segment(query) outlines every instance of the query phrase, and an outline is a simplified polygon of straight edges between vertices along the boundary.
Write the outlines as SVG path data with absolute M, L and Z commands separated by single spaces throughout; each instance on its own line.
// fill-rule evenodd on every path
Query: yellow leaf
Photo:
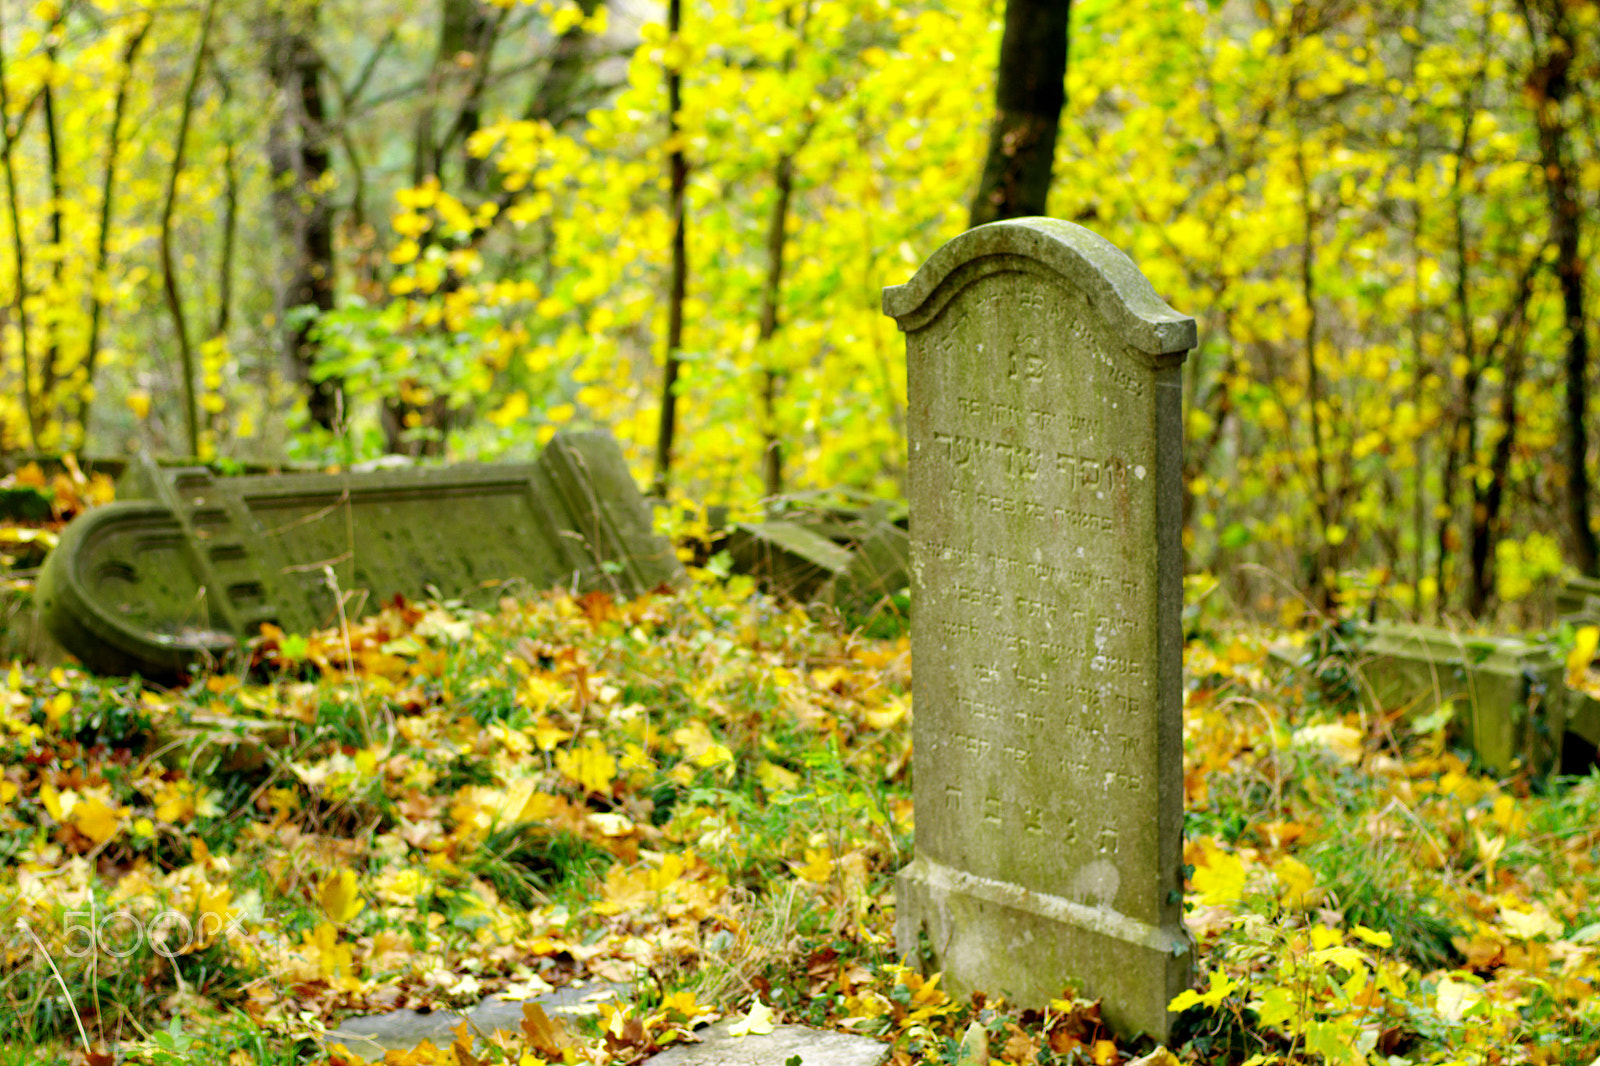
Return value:
M 359 879 L 353 871 L 344 869 L 325 881 L 320 890 L 319 899 L 322 908 L 332 923 L 343 924 L 349 922 L 366 906 L 360 895 Z
M 48 783 L 43 783 L 40 788 L 39 797 L 41 802 L 54 821 L 58 823 L 62 822 L 64 814 L 71 808 L 71 803 L 64 803 L 57 789 Z
M 1312 896 L 1315 885 L 1315 874 L 1308 866 L 1291 856 L 1285 856 L 1271 868 L 1282 886 L 1282 903 L 1290 908 L 1301 909 L 1311 906 L 1315 901 Z
M 144 390 L 134 390 L 125 398 L 125 403 L 136 419 L 143 420 L 148 417 L 151 407 L 151 398 L 148 392 Z
M 1314 962 L 1326 964 L 1330 963 L 1347 970 L 1353 970 L 1365 967 L 1365 961 L 1358 949 L 1341 945 L 1326 948 L 1313 952 L 1311 957 Z
M 1208 974 L 1208 990 L 1202 993 L 1193 989 L 1187 990 L 1176 997 L 1169 1003 L 1168 1011 L 1179 1012 L 1197 1004 L 1214 1008 L 1239 987 L 1238 983 L 1219 971 L 1213 971 Z
M 321 973 L 325 976 L 334 976 L 342 973 L 348 975 L 352 965 L 352 949 L 347 945 L 340 945 L 336 928 L 331 923 L 323 922 L 313 931 L 308 931 L 302 934 L 304 945 L 313 949 Z
M 891 698 L 882 708 L 864 710 L 863 716 L 868 726 L 874 729 L 890 729 L 900 722 L 906 715 L 909 705 L 908 700 L 902 697 Z
M 822 883 L 831 879 L 834 864 L 831 849 L 818 850 L 807 848 L 805 852 L 806 863 L 795 866 L 795 872 L 805 880 L 815 883 Z
M 703 1011 L 697 1002 L 695 993 L 691 991 L 678 991 L 665 996 L 662 1003 L 662 1011 L 676 1013 L 685 1019 L 693 1020 Z
M 1242 897 L 1248 874 L 1241 860 L 1236 855 L 1219 850 L 1214 841 L 1207 840 L 1201 843 L 1206 862 L 1196 867 L 1192 880 L 1194 887 L 1200 894 L 1201 902 L 1207 905 L 1226 905 L 1237 901 Z
M 1387 932 L 1381 932 L 1375 931 L 1363 925 L 1356 925 L 1351 931 L 1362 940 L 1377 947 L 1386 948 L 1392 947 L 1393 941 L 1392 935 Z
M 1510 935 L 1522 939 L 1531 939 L 1543 935 L 1553 938 L 1559 938 L 1565 930 L 1562 924 L 1554 918 L 1543 903 L 1535 903 L 1526 911 L 1502 903 L 1499 916 L 1501 924 Z
M 72 694 L 66 692 L 61 692 L 49 700 L 45 707 L 46 716 L 51 726 L 57 726 L 65 715 L 71 708 L 73 704 Z
M 531 407 L 526 393 L 520 390 L 511 394 L 501 406 L 487 415 L 490 422 L 500 428 L 507 428 L 525 418 Z
M 774 1014 L 768 1006 L 758 1000 L 752 1006 L 745 1018 L 731 1026 L 728 1031 L 730 1035 L 737 1037 L 770 1034 L 774 1028 Z
M 609 792 L 617 771 L 617 763 L 599 740 L 591 737 L 583 748 L 556 751 L 556 766 L 562 775 L 586 791 L 604 793 Z
M 981 1022 L 975 1020 L 969 1024 L 960 1044 L 956 1060 L 956 1066 L 989 1066 L 990 1060 L 987 1031 Z
M 1101 1039 L 1095 1041 L 1090 1050 L 1090 1057 L 1095 1066 L 1108 1066 L 1118 1060 L 1118 1054 L 1115 1042 L 1108 1039 Z
M 1170 1051 L 1163 1044 L 1147 1055 L 1130 1061 L 1126 1066 L 1181 1066 L 1180 1060 Z
M 767 791 L 777 793 L 793 791 L 798 788 L 800 781 L 798 775 L 769 761 L 763 760 L 757 768 L 756 775 L 759 782 Z
M 1312 948 L 1319 951 L 1328 947 L 1341 944 L 1343 940 L 1342 934 L 1338 930 L 1319 924 L 1310 929 Z
M 1470 1009 L 1483 999 L 1484 993 L 1476 986 L 1447 977 L 1441 980 L 1437 988 L 1435 1010 L 1449 1022 L 1459 1023 Z
M 1567 670 L 1569 677 L 1581 676 L 1586 670 L 1600 644 L 1600 626 L 1585 626 L 1578 630 L 1574 646 L 1567 659 Z
M 1362 734 L 1356 729 L 1337 723 L 1303 727 L 1293 734 L 1294 746 L 1302 748 L 1319 748 L 1332 754 L 1345 763 L 1358 763 L 1362 755 Z
M 90 795 L 73 807 L 70 818 L 71 825 L 97 844 L 103 844 L 116 835 L 122 817 L 128 809 L 109 805 L 98 795 Z

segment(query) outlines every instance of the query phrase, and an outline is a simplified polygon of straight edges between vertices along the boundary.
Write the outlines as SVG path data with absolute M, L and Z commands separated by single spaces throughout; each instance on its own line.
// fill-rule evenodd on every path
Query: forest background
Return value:
M 993 111 L 1003 0 L 672 0 L 670 9 L 619 0 L 129 2 L 4 2 L 0 24 L 0 455 L 43 450 L 105 455 L 139 447 L 227 460 L 350 462 L 392 451 L 480 460 L 527 458 L 562 425 L 608 427 L 655 490 L 736 506 L 785 491 L 845 487 L 894 496 L 905 474 L 903 347 L 879 297 L 967 224 Z M 1600 173 L 1600 5 L 1559 0 L 1219 2 L 1075 0 L 1049 214 L 1084 224 L 1128 252 L 1172 306 L 1201 320 L 1201 343 L 1185 366 L 1185 535 L 1192 568 L 1220 574 L 1237 605 L 1290 615 L 1310 603 L 1535 623 L 1558 571 L 1595 572 L 1588 324 Z

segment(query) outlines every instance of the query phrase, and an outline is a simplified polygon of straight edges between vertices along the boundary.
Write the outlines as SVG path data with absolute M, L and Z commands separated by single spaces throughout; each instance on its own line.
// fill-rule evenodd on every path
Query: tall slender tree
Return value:
M 983 173 L 971 207 L 970 226 L 1004 219 L 1045 214 L 1065 89 L 1071 0 L 1007 0 L 996 91 L 996 106 Z
M 334 249 L 334 213 L 328 178 L 331 167 L 330 141 L 322 82 L 325 65 L 314 41 L 320 6 L 313 0 L 290 11 L 273 4 L 268 46 L 268 70 L 280 100 L 269 134 L 268 153 L 274 180 L 275 220 L 288 257 L 279 303 L 284 313 L 303 306 L 326 312 L 334 307 L 336 280 Z M 332 430 L 339 415 L 341 382 L 316 376 L 317 349 L 311 316 L 283 314 L 285 348 L 291 368 L 304 387 L 312 421 Z
M 1565 427 L 1568 525 L 1577 567 L 1585 575 L 1600 576 L 1600 545 L 1591 523 L 1591 498 L 1586 421 L 1589 347 L 1585 317 L 1585 263 L 1580 247 L 1581 211 L 1578 170 L 1574 164 L 1570 125 L 1563 109 L 1574 91 L 1573 76 L 1579 41 L 1571 7 L 1563 0 L 1518 0 L 1534 52 L 1525 83 L 1538 134 L 1538 145 L 1566 326 L 1565 375 Z

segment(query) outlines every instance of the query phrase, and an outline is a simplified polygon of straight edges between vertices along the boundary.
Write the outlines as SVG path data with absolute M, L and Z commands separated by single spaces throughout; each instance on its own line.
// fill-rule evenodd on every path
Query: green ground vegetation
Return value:
M 952 1063 L 972 1022 L 986 1026 L 995 1062 L 1121 1064 L 1152 1049 L 1115 1040 L 1070 986 L 1044 1011 L 1016 1011 L 1000 997 L 959 1003 L 897 960 L 892 939 L 893 875 L 912 849 L 910 652 L 902 627 L 880 623 L 878 637 L 774 600 L 714 569 L 695 569 L 686 589 L 619 604 L 604 596 L 507 595 L 493 612 L 399 602 L 340 631 L 262 635 L 249 652 L 172 690 L 19 661 L 0 667 L 0 916 L 0 1062 L 268 1063 L 331 1066 L 359 1061 L 319 1042 L 342 1017 L 406 1006 L 459 1006 L 591 980 L 631 983 L 628 1000 L 577 1023 L 530 1022 L 500 1039 L 390 1055 L 411 1064 L 633 1062 L 719 1016 L 841 1028 L 891 1041 L 896 1063 Z M 1365 715 L 1303 633 L 1235 633 L 1193 614 L 1186 658 L 1187 914 L 1200 946 L 1200 980 L 1179 1002 L 1178 1062 L 1589 1063 L 1600 1050 L 1599 779 L 1490 780 L 1446 745 L 1445 722 Z

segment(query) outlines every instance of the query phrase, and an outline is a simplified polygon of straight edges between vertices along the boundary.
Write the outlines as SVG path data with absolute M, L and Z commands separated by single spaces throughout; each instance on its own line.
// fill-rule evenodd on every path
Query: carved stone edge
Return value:
M 1198 343 L 1195 319 L 1175 311 L 1160 298 L 1138 267 L 1119 249 L 1088 229 L 1062 220 L 1036 217 L 990 223 L 962 233 L 938 249 L 906 284 L 884 289 L 883 310 L 908 333 L 930 323 L 962 286 L 945 285 L 962 267 L 989 257 L 1018 256 L 1042 264 L 1086 294 L 1118 338 L 1149 356 L 1178 358 L 1155 360 L 1159 366 L 1178 361 Z

